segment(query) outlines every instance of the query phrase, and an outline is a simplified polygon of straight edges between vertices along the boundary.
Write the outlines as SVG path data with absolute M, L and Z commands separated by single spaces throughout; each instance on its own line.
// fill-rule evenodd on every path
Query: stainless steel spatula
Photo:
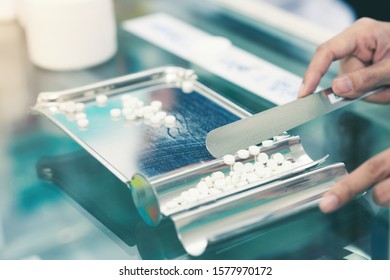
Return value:
M 355 99 L 348 99 L 340 97 L 334 94 L 331 88 L 327 88 L 303 98 L 288 103 L 283 105 L 277 106 L 249 117 L 215 129 L 209 132 L 206 138 L 206 146 L 208 150 L 214 157 L 219 158 L 227 154 L 234 154 L 240 149 L 245 149 L 252 145 L 256 145 L 267 139 L 271 138 L 311 120 L 337 109 L 345 106 L 356 100 L 365 98 L 379 91 L 380 89 L 373 90 Z

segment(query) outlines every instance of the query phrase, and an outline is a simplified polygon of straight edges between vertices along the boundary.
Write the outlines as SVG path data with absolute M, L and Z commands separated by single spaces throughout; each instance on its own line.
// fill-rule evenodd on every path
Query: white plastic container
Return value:
M 74 70 L 81 69 L 97 65 L 107 60 L 113 56 L 117 50 L 116 31 L 116 26 L 112 0 L 68 0 L 64 1 L 42 0 L 24 0 L 24 22 L 26 33 L 28 50 L 31 61 L 38 66 L 50 70 Z
M 0 22 L 4 21 L 8 21 L 13 20 L 16 16 L 15 9 L 15 5 L 13 0 L 0 0 Z

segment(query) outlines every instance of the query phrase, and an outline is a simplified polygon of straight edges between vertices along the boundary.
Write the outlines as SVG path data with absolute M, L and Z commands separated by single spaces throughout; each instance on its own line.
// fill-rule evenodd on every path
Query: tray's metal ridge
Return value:
M 175 66 L 167 66 L 147 70 L 140 72 L 98 82 L 76 88 L 52 92 L 41 92 L 38 96 L 37 102 L 34 107 L 37 108 L 51 106 L 56 103 L 70 101 L 87 101 L 93 99 L 99 94 L 104 94 L 109 95 L 131 90 L 135 88 L 138 89 L 149 86 L 159 84 L 164 80 L 164 84 L 170 84 L 180 86 L 184 80 L 191 80 L 195 81 L 198 78 L 193 70 Z

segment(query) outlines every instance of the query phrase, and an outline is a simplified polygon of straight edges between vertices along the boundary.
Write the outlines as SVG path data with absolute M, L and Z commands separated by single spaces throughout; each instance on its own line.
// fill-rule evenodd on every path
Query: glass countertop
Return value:
M 334 213 L 325 215 L 316 208 L 312 208 L 265 226 L 237 240 L 229 240 L 209 249 L 199 257 L 189 256 L 181 245 L 172 222 L 168 219 L 156 227 L 149 227 L 137 213 L 128 187 L 90 154 L 47 119 L 30 113 L 39 92 L 64 90 L 156 67 L 171 65 L 194 69 L 202 83 L 251 113 L 259 112 L 274 106 L 271 102 L 203 68 L 165 50 L 122 29 L 120 24 L 126 20 L 157 12 L 166 13 L 208 33 L 227 38 L 236 46 L 301 78 L 316 48 L 314 43 L 271 26 L 260 17 L 254 24 L 248 24 L 250 18 L 221 6 L 220 1 L 174 1 L 170 0 L 128 1 L 116 0 L 115 6 L 118 29 L 118 51 L 112 59 L 98 66 L 78 71 L 55 72 L 42 69 L 31 64 L 27 54 L 24 30 L 15 22 L 0 23 L 0 43 L 5 47 L 0 56 L 0 63 L 5 78 L 0 89 L 0 130 L 0 259 L 7 259 L 380 259 L 389 259 L 389 209 L 376 206 L 372 201 L 370 190 Z M 347 107 L 314 120 L 289 131 L 293 135 L 299 135 L 308 154 L 314 159 L 329 154 L 328 163 L 344 162 L 349 172 L 374 155 L 390 146 L 390 105 L 377 105 L 359 101 Z M 323 79 L 321 86 L 326 87 L 337 73 L 336 63 Z

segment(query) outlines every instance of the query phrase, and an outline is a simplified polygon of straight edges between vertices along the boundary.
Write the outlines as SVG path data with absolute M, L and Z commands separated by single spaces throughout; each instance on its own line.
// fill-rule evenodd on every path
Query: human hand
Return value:
M 390 206 L 390 148 L 389 148 L 365 162 L 351 173 L 338 182 L 336 184 L 333 188 L 324 194 L 319 206 L 321 210 L 326 213 L 334 211 L 358 194 L 362 192 L 372 185 L 373 187 L 373 196 L 374 200 L 378 205 L 385 206 Z
M 365 100 L 378 103 L 390 103 L 390 23 L 386 22 L 382 22 L 367 18 L 361 18 L 343 32 L 322 44 L 318 47 L 310 64 L 304 76 L 302 85 L 298 94 L 299 98 L 306 96 L 314 92 L 322 77 L 326 72 L 333 61 L 340 60 L 340 75 L 332 81 L 332 88 L 335 94 L 348 98 L 355 98 L 372 89 L 382 86 L 385 88 Z
M 368 101 L 380 103 L 390 103 L 390 23 L 377 21 L 368 18 L 364 18 L 359 20 L 343 32 L 319 46 L 305 74 L 298 97 L 304 97 L 314 92 L 322 77 L 326 72 L 333 61 L 340 60 L 340 75 L 332 83 L 332 89 L 338 95 L 348 98 L 355 98 L 372 89 L 383 86 L 383 90 L 367 98 Z M 373 195 L 376 203 L 383 206 L 390 206 L 390 149 L 387 150 L 368 160 L 350 174 L 337 183 L 333 188 L 324 194 L 319 206 L 323 212 L 331 212 L 337 209 L 358 194 L 373 186 Z

